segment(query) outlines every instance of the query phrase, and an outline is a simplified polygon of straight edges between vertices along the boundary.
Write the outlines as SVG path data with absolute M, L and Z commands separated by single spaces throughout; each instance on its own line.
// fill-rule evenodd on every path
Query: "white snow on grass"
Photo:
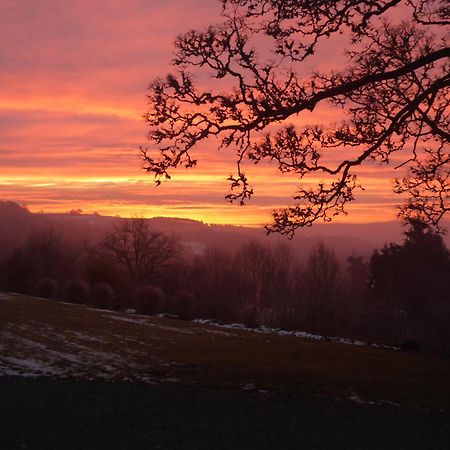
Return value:
M 109 315 L 103 315 L 104 318 L 119 321 L 136 324 L 140 324 L 147 325 L 147 323 L 146 319 L 142 319 L 126 317 L 117 315 L 107 314 Z
M 399 408 L 401 405 L 398 403 L 382 399 L 376 400 L 365 400 L 360 397 L 353 389 L 351 394 L 347 399 L 356 404 L 364 406 L 380 406 L 387 405 L 387 406 Z
M 49 376 L 54 376 L 61 375 L 64 373 L 53 366 L 41 360 L 36 359 L 32 358 L 22 358 L 10 356 L 3 358 L 3 362 L 0 362 L 0 369 L 5 368 L 19 373 L 26 376 L 36 376 L 40 375 Z M 7 362 L 8 366 L 3 365 Z
M 47 346 L 43 344 L 30 339 L 24 338 L 13 333 L 8 331 L 2 333 L 2 338 L 7 339 L 9 339 L 17 345 L 18 344 L 22 345 L 22 346 L 30 348 L 34 350 L 40 350 L 47 351 Z
M 236 334 L 224 331 L 212 329 L 204 329 L 207 333 L 212 334 L 224 336 L 230 337 L 234 337 L 238 336 Z
M 344 344 L 348 345 L 363 346 L 380 349 L 399 350 L 399 348 L 382 344 L 372 343 L 368 343 L 360 340 L 333 336 L 324 336 L 303 331 L 287 330 L 262 326 L 255 328 L 247 328 L 243 323 L 219 324 L 211 320 L 205 319 L 196 319 L 192 322 L 220 328 L 248 331 L 256 333 L 295 337 L 312 340 L 323 342 L 330 342 Z
M 166 345 L 179 345 L 171 336 L 159 335 L 158 331 L 167 331 L 174 334 L 205 335 L 213 339 L 215 335 L 219 336 L 244 338 L 245 334 L 236 332 L 240 330 L 264 335 L 289 336 L 318 341 L 339 343 L 360 346 L 364 345 L 376 348 L 393 348 L 377 344 L 368 344 L 362 341 L 345 338 L 323 336 L 302 331 L 291 331 L 262 326 L 251 329 L 240 323 L 226 324 L 218 324 L 210 320 L 198 319 L 192 322 L 206 326 L 198 328 L 189 323 L 184 328 L 168 325 L 164 318 L 139 315 L 130 312 L 125 314 L 113 311 L 92 309 L 99 312 L 99 316 L 117 328 L 120 321 L 136 325 L 130 328 L 131 334 L 107 331 L 97 334 L 95 330 L 61 329 L 56 323 L 50 324 L 33 320 L 5 323 L 0 335 L 0 376 L 15 376 L 34 377 L 38 376 L 61 377 L 74 377 L 129 380 L 153 383 L 157 380 L 170 380 L 170 374 L 164 370 L 168 367 L 168 360 L 159 354 L 159 341 L 164 340 Z M 144 334 L 153 342 L 144 341 L 139 335 L 143 329 L 139 327 L 148 327 L 150 332 Z M 0 299 L 14 300 L 14 295 L 0 293 Z
M 159 329 L 161 329 L 167 331 L 171 331 L 176 333 L 185 334 L 194 334 L 194 332 L 193 330 L 185 329 L 174 327 L 162 325 L 154 324 L 149 324 L 147 325 L 153 326 Z
M 107 340 L 98 336 L 99 335 L 95 335 L 85 332 L 71 332 L 70 335 L 82 341 L 94 343 L 99 343 L 104 344 L 102 343 L 107 343 Z
M 188 329 L 164 325 L 152 322 L 149 322 L 150 318 L 142 316 L 141 315 L 142 319 L 132 318 L 122 316 L 118 315 L 109 315 L 105 318 L 142 325 L 150 327 L 157 328 L 161 330 L 170 331 L 177 333 L 186 334 L 192 334 L 195 332 Z M 159 318 L 154 318 L 155 321 Z
M 7 376 L 36 377 L 61 377 L 114 379 L 153 382 L 155 378 L 151 376 L 151 370 L 160 370 L 167 365 L 167 361 L 158 356 L 150 354 L 149 349 L 153 346 L 125 335 L 117 335 L 119 339 L 111 339 L 107 336 L 97 336 L 92 333 L 72 330 L 62 331 L 50 325 L 36 322 L 31 330 L 34 334 L 28 334 L 25 338 L 22 333 L 30 328 L 28 322 L 17 325 L 7 324 L 0 334 L 1 345 L 0 358 L 0 377 Z
M 78 350 L 79 345 L 74 345 L 65 352 L 33 345 L 23 345 L 29 340 L 20 340 L 20 348 L 14 347 L 14 356 L 0 355 L 0 376 L 12 376 L 35 377 L 39 376 L 60 377 L 86 377 L 108 379 L 123 379 L 130 376 L 135 380 L 143 381 L 149 377 L 148 372 L 149 368 L 159 368 L 164 366 L 165 361 L 157 358 L 151 358 L 140 364 L 134 362 L 127 357 L 136 351 L 132 349 L 125 355 L 114 352 L 108 352 L 90 349 L 84 351 L 80 354 L 73 354 L 71 350 Z M 34 356 L 29 356 L 30 352 Z

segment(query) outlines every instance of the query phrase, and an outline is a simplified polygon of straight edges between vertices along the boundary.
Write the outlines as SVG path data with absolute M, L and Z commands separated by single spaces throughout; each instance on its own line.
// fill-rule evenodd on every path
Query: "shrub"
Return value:
M 74 303 L 87 303 L 89 299 L 89 288 L 88 284 L 81 280 L 72 280 L 66 285 L 65 292 L 65 296 L 68 301 Z
M 100 308 L 110 308 L 113 306 L 115 297 L 114 292 L 110 285 L 106 283 L 98 283 L 93 285 L 91 289 L 91 294 L 93 305 Z
M 55 299 L 57 295 L 58 289 L 58 285 L 56 281 L 56 280 L 49 278 L 42 278 L 37 284 L 37 295 L 42 298 L 51 299 Z
M 164 298 L 164 294 L 162 290 L 156 286 L 148 284 L 139 287 L 134 290 L 133 294 L 134 306 L 137 313 L 150 315 L 160 313 L 163 309 Z
M 179 318 L 183 320 L 193 320 L 195 317 L 196 308 L 197 300 L 195 296 L 192 292 L 186 290 L 182 290 L 177 292 L 173 298 L 173 312 L 178 315 Z

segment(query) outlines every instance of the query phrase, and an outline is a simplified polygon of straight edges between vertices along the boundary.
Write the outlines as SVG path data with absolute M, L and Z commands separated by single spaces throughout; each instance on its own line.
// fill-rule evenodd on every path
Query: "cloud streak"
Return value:
M 227 176 L 234 171 L 233 154 L 217 151 L 215 142 L 209 141 L 196 150 L 200 165 L 193 171 L 178 170 L 171 181 L 156 189 L 152 183 L 152 177 L 142 173 L 138 147 L 145 144 L 146 127 L 142 115 L 146 108 L 146 88 L 152 79 L 170 71 L 174 36 L 191 28 L 202 28 L 219 20 L 220 2 L 211 0 L 181 1 L 145 0 L 72 0 L 3 0 L 0 21 L 0 154 L 0 197 L 28 204 L 31 210 L 66 211 L 75 208 L 107 214 L 131 215 L 138 212 L 148 216 L 161 215 L 195 218 L 209 222 L 232 223 L 251 225 L 268 223 L 271 210 L 290 204 L 290 195 L 297 190 L 297 179 L 279 175 L 271 166 L 247 167 L 257 194 L 247 207 L 241 208 L 227 204 L 223 198 L 228 190 Z M 382 174 L 377 168 L 369 165 L 362 170 L 362 180 L 371 191 L 352 207 L 351 221 L 391 220 L 396 212 L 390 207 L 398 201 L 392 196 L 390 179 L 395 175 L 391 167 Z M 331 120 L 335 114 L 331 109 L 321 108 L 308 121 Z M 327 54 L 333 55 L 333 45 L 328 45 Z M 306 184 L 317 180 L 307 178 Z M 343 43 L 335 42 L 336 49 Z

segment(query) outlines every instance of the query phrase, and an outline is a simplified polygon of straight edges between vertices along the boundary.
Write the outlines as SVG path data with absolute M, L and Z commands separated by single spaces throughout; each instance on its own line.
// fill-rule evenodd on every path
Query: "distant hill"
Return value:
M 306 229 L 298 230 L 293 239 L 289 240 L 283 236 L 272 234 L 268 236 L 263 228 L 258 228 L 224 225 L 210 225 L 196 220 L 157 217 L 148 220 L 157 229 L 179 237 L 186 249 L 195 254 L 201 254 L 208 246 L 223 247 L 232 252 L 236 250 L 246 242 L 255 241 L 274 243 L 284 243 L 290 245 L 300 261 L 304 260 L 312 248 L 320 242 L 333 249 L 341 261 L 351 254 L 369 257 L 373 250 L 388 242 L 401 242 L 403 230 L 399 222 L 394 222 L 359 224 L 318 224 Z M 32 231 L 52 227 L 61 232 L 69 243 L 76 245 L 88 242 L 95 243 L 114 225 L 124 219 L 116 217 L 102 216 L 95 214 L 63 213 L 32 213 L 13 202 L 0 202 L 0 256 L 21 244 Z M 446 236 L 446 243 L 450 246 L 450 237 Z
M 45 220 L 30 212 L 16 203 L 9 201 L 0 201 L 0 257 L 1 257 L 7 254 L 17 246 L 21 245 L 30 233 L 34 230 L 36 230 L 45 225 Z
M 268 235 L 263 228 L 208 224 L 193 220 L 185 219 L 156 217 L 149 220 L 154 228 L 179 237 L 185 247 L 195 253 L 201 253 L 208 247 L 222 247 L 233 253 L 248 241 L 258 241 L 262 243 L 279 244 L 289 244 L 300 260 L 305 259 L 311 249 L 321 242 L 334 250 L 339 258 L 343 259 L 352 254 L 369 256 L 375 248 L 379 248 L 386 242 L 402 242 L 402 229 L 399 223 L 363 224 L 365 225 L 318 224 L 310 228 L 298 231 L 292 240 L 284 236 L 273 234 Z M 41 214 L 60 228 L 70 230 L 77 229 L 77 237 L 83 236 L 91 241 L 95 241 L 114 224 L 123 219 L 113 217 L 94 215 L 62 214 Z

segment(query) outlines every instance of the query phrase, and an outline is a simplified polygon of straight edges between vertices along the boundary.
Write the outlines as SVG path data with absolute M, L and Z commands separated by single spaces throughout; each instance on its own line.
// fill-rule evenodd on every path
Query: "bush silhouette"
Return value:
M 193 293 L 187 290 L 182 290 L 177 292 L 173 298 L 173 312 L 178 315 L 179 318 L 183 320 L 193 320 L 195 317 L 197 299 Z
M 163 308 L 164 300 L 164 294 L 162 290 L 156 286 L 148 284 L 139 287 L 134 290 L 133 294 L 134 306 L 137 313 L 144 314 L 150 314 L 148 315 L 156 314 L 162 312 Z
M 93 305 L 100 308 L 110 308 L 113 306 L 115 297 L 114 292 L 110 285 L 106 283 L 98 283 L 91 287 L 91 296 Z
M 65 292 L 65 297 L 69 302 L 82 304 L 88 302 L 90 293 L 88 284 L 81 280 L 72 280 L 66 285 Z
M 56 280 L 49 278 L 42 278 L 37 284 L 37 295 L 42 298 L 50 299 L 54 299 L 57 297 L 58 287 Z

